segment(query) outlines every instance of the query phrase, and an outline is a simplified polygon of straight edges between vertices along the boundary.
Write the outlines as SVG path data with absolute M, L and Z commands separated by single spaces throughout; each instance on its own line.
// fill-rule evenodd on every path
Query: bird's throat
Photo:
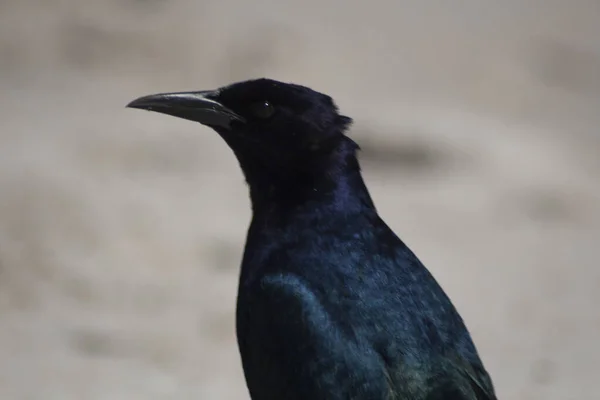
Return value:
M 262 173 L 255 176 L 245 173 L 249 186 L 253 212 L 255 216 L 268 214 L 272 216 L 277 214 L 288 215 L 296 213 L 304 215 L 313 211 L 332 213 L 352 213 L 375 209 L 372 200 L 361 175 L 360 169 L 356 155 L 356 146 L 344 145 L 330 154 L 326 160 L 321 160 L 312 168 L 301 168 L 289 171 L 277 171 L 272 174 L 266 174 Z

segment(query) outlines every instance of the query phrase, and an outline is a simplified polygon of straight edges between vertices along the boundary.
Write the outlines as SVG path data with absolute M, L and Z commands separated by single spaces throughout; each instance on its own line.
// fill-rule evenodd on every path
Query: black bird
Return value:
M 303 86 L 266 79 L 258 79 L 233 84 L 211 91 L 165 93 L 142 97 L 130 103 L 128 107 L 150 110 L 195 121 L 213 128 L 227 143 L 237 158 L 249 186 L 253 213 L 242 262 L 238 289 L 236 331 L 246 381 L 252 400 L 380 400 L 496 400 L 494 388 L 462 319 L 443 290 L 420 261 L 379 216 L 363 180 L 356 154 L 359 146 L 344 134 L 353 120 L 340 114 L 332 98 Z

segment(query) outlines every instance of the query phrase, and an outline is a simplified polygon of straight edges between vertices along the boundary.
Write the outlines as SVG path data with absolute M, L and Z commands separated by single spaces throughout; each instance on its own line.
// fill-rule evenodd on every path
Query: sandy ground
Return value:
M 600 134 L 600 3 L 596 0 L 505 0 L 500 2 L 423 0 L 320 1 L 64 0 L 4 0 L 0 2 L 0 394 L 0 399 L 248 399 L 235 342 L 233 318 L 237 274 L 249 215 L 247 192 L 233 155 L 212 131 L 187 121 L 123 108 L 134 97 L 161 91 L 213 88 L 233 81 L 262 76 L 301 83 L 331 94 L 356 122 L 352 134 L 365 150 L 361 153 L 366 179 L 381 213 L 435 274 L 464 316 L 502 399 L 586 400 L 600 398 L 600 310 Z

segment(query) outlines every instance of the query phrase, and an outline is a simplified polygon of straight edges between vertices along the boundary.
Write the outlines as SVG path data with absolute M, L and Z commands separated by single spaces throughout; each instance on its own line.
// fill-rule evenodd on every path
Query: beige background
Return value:
M 233 155 L 213 132 L 197 124 L 157 114 L 125 109 L 123 105 L 137 96 L 164 91 L 212 88 L 238 80 L 263 76 L 304 84 L 332 95 L 345 113 L 356 119 L 352 134 L 363 146 L 362 158 L 366 179 L 382 215 L 425 262 L 445 288 L 465 318 L 502 399 L 600 399 L 600 266 L 600 3 L 596 0 L 456 0 L 286 1 L 114 0 L 1 0 L 0 5 L 0 373 L 0 399 L 248 399 L 235 343 L 233 317 L 237 274 L 249 213 L 247 192 Z

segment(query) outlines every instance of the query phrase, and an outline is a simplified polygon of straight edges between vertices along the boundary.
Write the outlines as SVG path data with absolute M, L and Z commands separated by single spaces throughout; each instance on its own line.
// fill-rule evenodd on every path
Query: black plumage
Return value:
M 380 218 L 362 178 L 356 153 L 359 148 L 345 133 L 352 120 L 341 115 L 330 97 L 306 87 L 264 79 L 235 83 L 214 91 L 157 94 L 136 99 L 128 107 L 152 110 L 200 122 L 216 130 L 235 153 L 249 185 L 253 214 L 241 267 L 237 307 L 237 336 L 246 380 L 252 400 L 334 400 L 339 399 L 496 400 L 492 382 L 481 361 L 467 329 L 448 297 L 420 261 Z

